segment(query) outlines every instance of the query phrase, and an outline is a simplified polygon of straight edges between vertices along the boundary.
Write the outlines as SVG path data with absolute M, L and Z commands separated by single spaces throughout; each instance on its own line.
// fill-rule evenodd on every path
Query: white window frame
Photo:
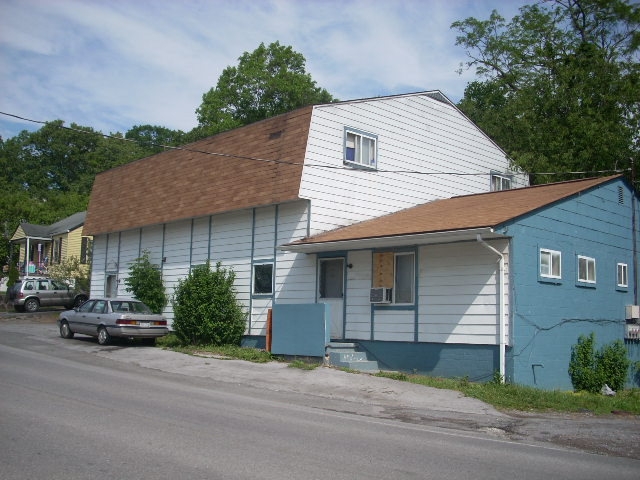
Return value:
M 495 173 L 491 173 L 491 191 L 495 191 L 510 190 L 512 187 L 512 178 L 506 175 Z
M 621 263 L 617 263 L 616 272 L 617 283 L 617 287 L 624 288 L 628 288 L 628 265 L 625 263 L 619 262 Z
M 595 258 L 581 255 L 577 255 L 578 263 L 577 268 L 578 282 L 583 283 L 596 284 L 596 262 Z
M 253 264 L 252 271 L 252 295 L 261 296 L 269 296 L 273 295 L 274 291 L 274 261 L 261 261 Z M 271 268 L 271 280 L 270 291 L 266 292 L 256 292 L 256 279 L 257 267 L 270 266 Z
M 540 277 L 544 278 L 555 279 L 562 279 L 562 263 L 561 259 L 562 255 L 560 251 L 553 250 L 544 248 L 540 248 L 539 255 L 539 273 Z M 544 272 L 543 269 L 543 256 L 548 255 L 549 260 L 548 265 L 548 271 Z M 558 274 L 553 274 L 554 268 L 554 259 L 557 259 L 558 270 Z
M 415 252 L 396 252 L 394 255 L 394 285 L 392 293 L 393 299 L 392 303 L 396 305 L 413 305 L 415 302 Z M 411 269 L 409 281 L 410 281 L 410 291 L 411 297 L 409 301 L 400 302 L 397 300 L 398 284 L 398 258 L 404 256 L 411 256 Z
M 378 155 L 377 148 L 377 136 L 360 131 L 356 129 L 346 128 L 345 126 L 344 135 L 343 159 L 346 164 L 356 165 L 371 168 L 377 168 Z M 370 142 L 369 147 L 367 150 L 373 153 L 373 159 L 362 159 L 363 151 L 362 145 L 364 141 Z M 354 159 L 347 158 L 349 157 L 349 149 L 354 149 Z

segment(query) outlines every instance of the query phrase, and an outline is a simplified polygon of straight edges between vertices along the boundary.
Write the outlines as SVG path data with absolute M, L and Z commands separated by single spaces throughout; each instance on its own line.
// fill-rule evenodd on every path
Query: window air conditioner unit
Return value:
M 390 303 L 392 296 L 392 289 L 383 287 L 378 287 L 374 288 L 371 288 L 370 293 L 370 303 Z

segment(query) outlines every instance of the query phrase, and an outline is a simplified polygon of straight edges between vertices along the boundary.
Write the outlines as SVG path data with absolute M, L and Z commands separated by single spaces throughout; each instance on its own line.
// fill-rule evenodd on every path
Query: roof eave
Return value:
M 17 238 L 12 239 L 11 238 L 10 243 L 19 243 L 28 240 L 34 240 L 49 241 L 53 240 L 49 237 L 43 237 L 39 236 L 25 235 L 25 236 Z
M 324 252 L 389 248 L 395 248 L 419 245 L 450 243 L 469 241 L 476 241 L 478 235 L 482 235 L 484 239 L 499 238 L 505 238 L 503 234 L 496 233 L 492 227 L 483 227 L 479 228 L 434 232 L 429 232 L 416 234 L 389 236 L 324 242 L 306 243 L 292 243 L 279 246 L 280 250 L 298 253 L 304 253 L 308 254 Z

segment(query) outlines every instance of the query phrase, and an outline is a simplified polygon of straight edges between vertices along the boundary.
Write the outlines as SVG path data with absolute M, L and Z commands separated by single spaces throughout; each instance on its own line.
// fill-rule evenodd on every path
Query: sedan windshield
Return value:
M 153 313 L 148 306 L 141 302 L 137 301 L 111 301 L 112 311 L 116 313 L 130 313 L 151 314 Z

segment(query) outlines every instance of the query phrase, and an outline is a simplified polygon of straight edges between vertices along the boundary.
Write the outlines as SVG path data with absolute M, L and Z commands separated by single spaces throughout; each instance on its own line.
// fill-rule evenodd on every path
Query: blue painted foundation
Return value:
M 266 336 L 249 335 L 245 335 L 242 339 L 241 344 L 242 347 L 260 349 L 266 349 Z
M 453 378 L 461 378 L 466 377 L 471 381 L 483 382 L 492 380 L 495 371 L 499 371 L 499 347 L 491 345 L 477 345 L 401 342 L 361 341 L 357 340 L 358 345 L 371 354 L 377 360 L 381 370 L 391 370 L 433 376 Z

